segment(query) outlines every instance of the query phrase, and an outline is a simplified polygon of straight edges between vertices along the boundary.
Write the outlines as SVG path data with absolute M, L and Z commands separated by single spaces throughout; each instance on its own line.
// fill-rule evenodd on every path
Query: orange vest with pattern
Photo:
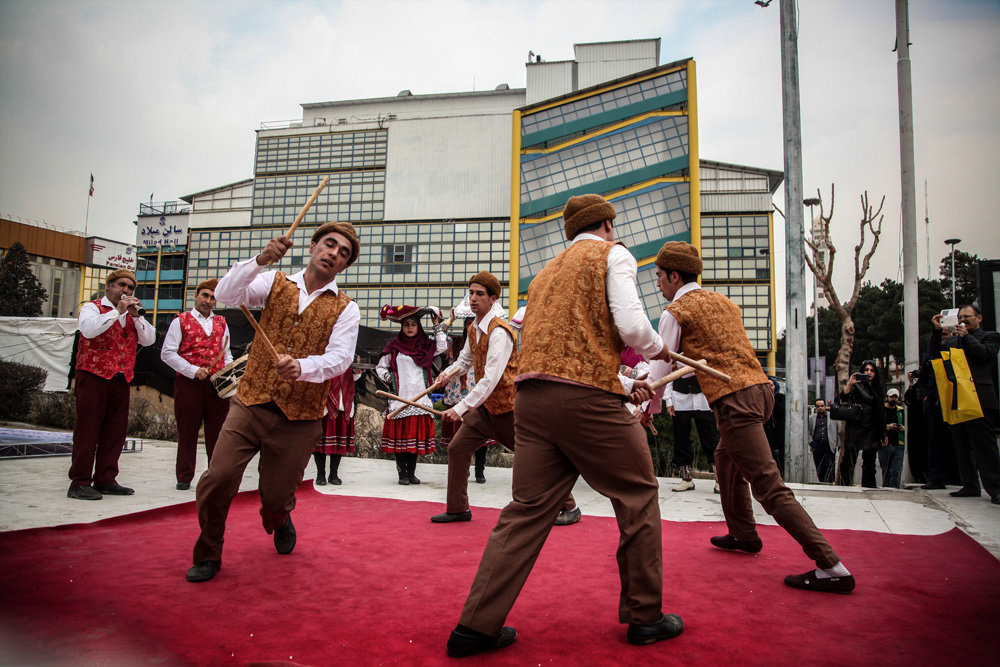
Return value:
M 342 290 L 336 295 L 327 291 L 318 296 L 302 313 L 298 314 L 299 287 L 279 271 L 276 275 L 259 325 L 280 354 L 287 354 L 297 359 L 324 354 L 334 325 L 350 300 Z M 323 417 L 330 381 L 320 383 L 283 380 L 278 376 L 273 358 L 263 344 L 254 344 L 249 355 L 245 372 L 240 381 L 237 396 L 245 405 L 255 405 L 274 401 L 289 420 L 313 420 Z
M 703 289 L 697 289 L 683 295 L 667 306 L 667 311 L 676 318 L 681 328 L 680 348 L 686 356 L 695 359 L 704 359 L 708 365 L 730 376 L 732 381 L 728 383 L 699 371 L 695 372 L 698 382 L 709 403 L 729 394 L 751 386 L 770 382 L 764 372 L 751 345 L 742 322 L 740 308 L 723 294 Z
M 200 368 L 206 367 L 218 357 L 214 364 L 209 370 L 210 375 L 221 369 L 225 364 L 224 356 L 219 354 L 222 347 L 226 323 L 223 317 L 215 315 L 212 320 L 213 326 L 211 335 L 207 335 L 196 317 L 191 312 L 185 312 L 178 316 L 181 333 L 181 340 L 178 346 L 178 355 L 191 364 Z
M 490 336 L 497 327 L 503 329 L 511 338 L 513 342 L 513 349 L 499 380 L 493 391 L 482 405 L 493 415 L 499 415 L 513 410 L 515 391 L 514 379 L 517 372 L 518 359 L 517 338 L 510 325 L 498 317 L 494 317 L 487 328 L 488 333 L 481 335 L 476 342 L 476 326 L 474 322 L 469 325 L 467 337 L 473 360 L 475 376 L 478 380 L 484 376 Z
M 122 373 L 127 381 L 133 380 L 137 349 L 137 332 L 134 319 L 127 315 L 124 329 L 116 320 L 105 332 L 92 339 L 81 335 L 79 339 L 76 364 L 77 370 L 87 371 L 105 379 L 110 379 L 118 373 Z M 102 315 L 114 310 L 103 305 L 99 299 L 92 302 Z
M 619 395 L 624 395 L 624 389 L 618 378 L 623 342 L 613 322 L 606 294 L 607 258 L 615 242 L 586 239 L 573 244 L 550 261 L 531 282 L 522 332 L 522 343 L 518 369 L 521 378 L 527 374 L 540 374 L 568 380 Z

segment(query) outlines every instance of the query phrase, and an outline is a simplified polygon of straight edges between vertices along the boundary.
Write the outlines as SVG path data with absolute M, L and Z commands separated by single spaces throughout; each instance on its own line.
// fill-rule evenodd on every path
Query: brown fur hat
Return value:
M 690 244 L 678 241 L 669 241 L 664 244 L 658 253 L 655 262 L 657 266 L 665 271 L 677 271 L 700 276 L 703 270 L 703 263 L 697 248 Z
M 487 271 L 481 271 L 470 278 L 468 282 L 469 284 L 476 283 L 484 286 L 489 294 L 499 297 L 500 296 L 501 288 L 499 281 L 493 274 Z
M 567 239 L 571 240 L 584 228 L 595 223 L 616 218 L 616 212 L 612 204 L 599 195 L 595 194 L 585 194 L 571 197 L 568 201 L 563 211 L 564 228 Z
M 218 282 L 218 280 L 213 278 L 209 280 L 204 281 L 198 284 L 195 290 L 196 295 L 204 289 L 212 290 L 214 292 Z
M 341 234 L 347 238 L 351 243 L 353 248 L 351 256 L 346 266 L 350 266 L 358 258 L 360 251 L 360 242 L 355 229 L 351 223 L 347 222 L 330 221 L 317 228 L 312 237 L 311 243 L 316 243 L 324 236 L 332 232 L 336 232 Z
M 134 273 L 127 269 L 117 269 L 109 273 L 106 278 L 105 283 L 106 286 L 123 277 L 128 279 L 133 282 L 133 287 L 137 287 L 137 281 Z

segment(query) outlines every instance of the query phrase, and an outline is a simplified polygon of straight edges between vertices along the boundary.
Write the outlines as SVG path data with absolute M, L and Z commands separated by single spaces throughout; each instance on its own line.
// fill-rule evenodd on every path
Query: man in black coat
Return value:
M 1000 406 L 993 378 L 1000 346 L 1000 333 L 984 331 L 981 326 L 982 317 L 980 309 L 973 305 L 963 305 L 959 311 L 959 322 L 953 333 L 943 331 L 940 336 L 931 334 L 931 352 L 934 357 L 943 349 L 957 348 L 964 350 L 973 378 L 984 417 L 949 426 L 955 446 L 963 487 L 949 495 L 957 497 L 977 497 L 981 495 L 979 479 L 994 504 L 1000 505 L 1000 458 L 995 429 L 1000 423 Z M 935 329 L 942 330 L 941 315 L 936 315 L 931 319 Z

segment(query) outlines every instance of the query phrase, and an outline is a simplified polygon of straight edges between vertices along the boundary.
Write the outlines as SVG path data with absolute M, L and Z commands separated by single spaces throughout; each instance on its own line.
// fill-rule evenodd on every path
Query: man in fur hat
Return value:
M 358 259 L 361 244 L 351 223 L 328 222 L 319 227 L 312 236 L 309 263 L 304 270 L 287 277 L 282 271 L 260 272 L 263 267 L 280 260 L 293 244 L 286 235 L 275 237 L 258 256 L 235 264 L 219 282 L 215 291 L 220 302 L 231 305 L 264 306 L 260 326 L 279 354 L 276 362 L 262 341 L 255 342 L 207 471 L 202 475 L 197 487 L 197 511 L 201 532 L 194 546 L 192 567 L 187 571 L 187 581 L 200 582 L 211 580 L 220 569 L 226 518 L 248 462 L 259 452 L 261 456 L 259 486 L 262 524 L 266 532 L 274 535 L 274 545 L 279 554 L 290 554 L 296 543 L 296 533 L 290 514 L 295 506 L 295 493 L 320 435 L 330 379 L 346 372 L 354 357 L 360 317 L 358 306 L 337 287 L 336 276 Z
M 751 503 L 751 491 L 769 515 L 800 544 L 807 556 L 815 561 L 817 569 L 784 578 L 787 585 L 808 590 L 847 593 L 854 589 L 854 579 L 783 481 L 765 435 L 764 426 L 774 407 L 773 385 L 763 371 L 745 331 L 738 306 L 722 294 L 700 288 L 696 281 L 703 268 L 697 248 L 687 243 L 672 241 L 662 247 L 656 258 L 657 284 L 669 304 L 660 319 L 659 331 L 665 345 L 675 351 L 682 348 L 687 357 L 705 359 L 708 365 L 731 376 L 728 383 L 700 371 L 695 371 L 699 383 L 717 419 L 720 437 L 715 453 L 715 465 L 723 510 L 729 531 L 728 535 L 712 537 L 710 542 L 720 549 L 757 553 L 763 548 L 757 533 Z M 651 374 L 653 380 L 668 374 L 672 363 L 654 362 Z
M 132 495 L 134 490 L 117 483 L 118 462 L 126 440 L 129 404 L 129 384 L 133 377 L 138 345 L 148 346 L 156 342 L 156 329 L 139 314 L 140 300 L 133 295 L 137 283 L 134 274 L 126 269 L 118 269 L 107 275 L 105 297 L 82 305 L 78 318 L 80 336 L 77 354 L 75 384 L 76 406 L 71 467 L 69 471 L 71 482 L 67 495 L 70 499 L 99 500 L 105 495 Z
M 495 440 L 513 451 L 514 445 L 514 398 L 518 356 L 516 334 L 508 323 L 493 314 L 493 307 L 500 294 L 501 288 L 498 278 L 486 271 L 481 271 L 469 279 L 469 305 L 476 318 L 469 326 L 465 345 L 457 361 L 443 371 L 435 381 L 441 383 L 450 375 L 467 373 L 474 368 L 476 384 L 470 393 L 444 413 L 443 419 L 452 422 L 461 422 L 461 426 L 448 445 L 448 483 L 446 513 L 431 516 L 431 522 L 442 523 L 470 521 L 472 517 L 468 499 L 468 468 L 474 453 L 489 440 Z M 570 493 L 554 525 L 568 525 L 580 521 L 581 512 Z
M 212 313 L 216 303 L 214 292 L 218 280 L 212 279 L 201 283 L 196 287 L 195 306 L 190 312 L 180 314 L 171 323 L 161 348 L 161 359 L 176 372 L 174 387 L 174 410 L 178 434 L 178 445 L 175 469 L 177 490 L 188 490 L 195 471 L 199 430 L 204 422 L 207 459 L 210 463 L 218 436 L 229 410 L 229 399 L 220 398 L 209 377 L 232 361 L 229 329 L 225 319 Z
M 684 626 L 678 614 L 662 614 L 662 544 L 657 481 L 643 428 L 624 406 L 626 395 L 618 373 L 625 344 L 649 359 L 666 355 L 662 341 L 645 316 L 636 288 L 636 261 L 624 246 L 614 243 L 614 206 L 597 194 L 571 197 L 563 212 L 565 233 L 571 244 L 544 267 L 531 283 L 523 324 L 514 409 L 516 428 L 512 502 L 505 507 L 493 529 L 459 621 L 448 642 L 448 653 L 458 658 L 510 645 L 518 634 L 503 623 L 526 580 L 567 494 L 581 474 L 592 488 L 611 499 L 621 534 L 617 556 L 621 583 L 618 619 L 627 625 L 628 642 L 643 645 L 677 636 Z M 638 380 L 633 387 L 641 402 L 650 398 L 649 384 Z

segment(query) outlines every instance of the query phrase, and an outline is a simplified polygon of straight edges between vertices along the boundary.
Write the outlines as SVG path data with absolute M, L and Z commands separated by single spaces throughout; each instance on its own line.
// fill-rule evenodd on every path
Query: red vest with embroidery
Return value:
M 191 312 L 185 312 L 178 316 L 181 332 L 181 340 L 178 346 L 178 354 L 189 363 L 198 367 L 206 367 L 218 357 L 218 359 L 210 369 L 210 374 L 219 371 L 225 364 L 224 356 L 219 355 L 222 345 L 226 324 L 225 319 L 220 316 L 213 316 L 213 327 L 211 335 L 206 335 L 198 319 Z
M 94 338 L 88 338 L 81 335 L 79 341 L 76 368 L 92 373 L 105 379 L 110 379 L 119 372 L 124 374 L 127 381 L 131 382 L 133 378 L 137 347 L 137 332 L 133 317 L 126 317 L 126 325 L 123 329 L 116 320 L 105 332 Z M 102 304 L 99 299 L 92 302 L 102 315 L 114 310 Z

